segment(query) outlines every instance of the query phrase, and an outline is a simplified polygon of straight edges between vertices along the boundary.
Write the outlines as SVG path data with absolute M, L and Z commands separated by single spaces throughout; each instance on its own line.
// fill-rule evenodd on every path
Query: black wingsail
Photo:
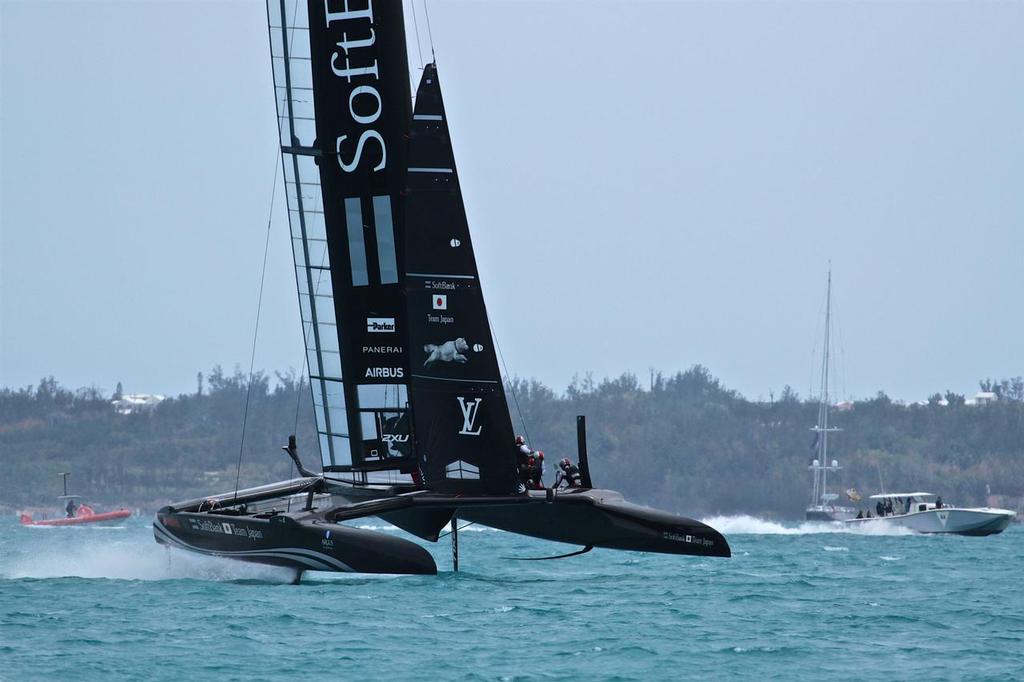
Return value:
M 409 143 L 407 194 L 405 199 L 408 333 L 415 443 L 426 486 L 439 491 L 496 494 L 510 494 L 517 484 L 512 427 L 479 280 L 435 64 L 425 67 L 417 92 Z
M 411 103 L 402 0 L 268 0 L 271 48 L 298 286 L 320 449 L 325 471 L 362 472 L 377 469 L 414 469 L 409 430 L 406 344 L 401 340 L 405 324 L 402 200 Z

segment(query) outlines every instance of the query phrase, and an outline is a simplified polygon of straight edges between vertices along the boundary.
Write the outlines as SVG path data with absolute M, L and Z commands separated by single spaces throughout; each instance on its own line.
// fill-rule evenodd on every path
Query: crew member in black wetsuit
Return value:
M 578 467 L 567 458 L 563 458 L 559 463 L 559 470 L 557 471 L 554 488 L 559 488 L 563 480 L 569 488 L 581 487 L 581 477 Z
M 65 508 L 66 514 L 66 518 L 75 518 L 77 510 L 77 506 L 74 499 L 69 499 Z

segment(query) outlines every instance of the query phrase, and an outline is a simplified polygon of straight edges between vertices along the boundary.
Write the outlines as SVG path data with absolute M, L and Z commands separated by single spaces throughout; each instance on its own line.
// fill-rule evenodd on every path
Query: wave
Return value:
M 851 527 L 838 523 L 810 521 L 789 524 L 763 519 L 748 515 L 720 515 L 702 519 L 703 523 L 709 525 L 725 535 L 739 535 L 743 534 L 760 535 L 797 535 L 842 533 L 846 534 L 880 536 L 914 535 L 913 531 L 902 527 L 888 524 L 863 524 L 859 527 Z
M 58 551 L 48 543 L 38 545 L 0 563 L 0 579 L 45 579 L 70 578 L 160 581 L 165 580 L 190 579 L 216 581 L 247 581 L 290 582 L 293 571 L 284 568 L 246 563 L 224 558 L 209 557 L 164 547 L 147 538 L 116 539 L 111 535 L 101 534 L 88 538 L 76 533 L 76 542 L 63 545 Z

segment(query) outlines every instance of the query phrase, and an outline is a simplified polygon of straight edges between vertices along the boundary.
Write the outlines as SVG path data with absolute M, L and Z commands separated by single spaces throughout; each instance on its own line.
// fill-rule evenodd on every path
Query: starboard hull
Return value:
M 397 574 L 437 574 L 437 568 L 432 556 L 423 547 L 404 539 L 381 533 L 325 522 L 314 513 L 279 514 L 258 516 L 199 512 L 180 512 L 165 508 L 157 513 L 153 526 L 155 539 L 159 543 L 202 554 L 290 568 L 300 573 L 307 570 L 341 572 Z
M 726 540 L 718 531 L 698 521 L 626 502 L 615 491 L 581 489 L 562 492 L 552 499 L 518 507 L 512 513 L 501 507 L 459 508 L 459 518 L 508 531 L 551 541 L 610 549 L 673 554 L 724 557 L 731 557 L 731 550 Z
M 910 513 L 903 515 L 846 520 L 847 526 L 855 528 L 873 528 L 891 526 L 906 528 L 920 533 L 933 534 L 953 534 L 971 536 L 984 536 L 1002 533 L 1016 515 L 1013 511 L 990 508 L 967 509 L 963 508 L 942 508 Z
M 417 503 L 401 510 L 376 513 L 379 517 L 421 537 L 436 541 L 438 529 L 454 514 L 461 520 L 555 542 L 611 549 L 689 555 L 729 557 L 732 552 L 726 540 L 718 531 L 698 521 L 626 502 L 617 491 L 578 488 L 559 491 L 533 491 L 521 496 L 474 498 L 457 498 L 425 495 L 411 502 Z M 337 496 L 357 504 L 375 500 L 385 500 L 392 496 L 385 488 L 332 488 Z

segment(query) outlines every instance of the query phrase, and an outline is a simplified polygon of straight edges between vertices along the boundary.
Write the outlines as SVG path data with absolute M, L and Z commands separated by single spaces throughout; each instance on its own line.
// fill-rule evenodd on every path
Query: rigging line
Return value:
M 297 396 L 294 419 L 293 433 L 297 433 L 298 422 L 304 379 L 306 375 L 305 364 L 305 358 L 304 356 L 302 367 L 296 388 Z
M 527 442 L 532 442 L 524 416 L 521 409 L 516 391 L 505 362 L 498 340 L 498 336 L 492 323 L 488 318 L 488 323 L 503 370 L 509 387 L 509 391 L 512 395 Z
M 273 178 L 272 193 L 269 210 L 267 225 L 256 316 L 250 361 L 249 376 L 244 409 L 238 460 L 236 470 L 236 479 L 233 499 L 237 499 L 237 495 L 240 477 L 240 470 L 244 449 L 244 442 L 254 374 L 254 362 L 257 343 L 260 317 L 268 256 L 274 205 L 275 204 L 278 173 L 280 166 L 281 156 L 278 152 L 275 156 L 275 166 Z
M 462 530 L 470 526 L 476 525 L 476 522 L 471 522 L 461 526 L 458 526 L 456 530 Z M 446 537 L 454 531 L 448 531 L 438 536 L 438 541 L 442 538 Z
M 424 64 L 421 47 L 421 43 L 418 28 L 418 24 L 416 16 L 415 4 L 415 0 L 412 0 L 411 5 L 414 23 L 415 34 L 416 36 L 417 50 L 419 57 L 419 61 L 421 69 L 423 68 Z
M 429 14 L 426 0 L 423 0 L 423 6 L 428 32 L 428 37 L 430 45 L 432 61 L 436 66 L 436 56 L 434 50 L 434 46 L 432 36 L 431 26 L 429 18 Z

